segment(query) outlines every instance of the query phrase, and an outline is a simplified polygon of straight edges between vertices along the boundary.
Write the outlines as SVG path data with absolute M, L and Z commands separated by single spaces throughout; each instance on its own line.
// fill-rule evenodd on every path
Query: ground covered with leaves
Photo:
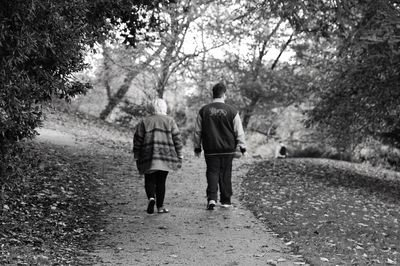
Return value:
M 344 162 L 303 158 L 256 162 L 248 165 L 249 171 L 243 178 L 241 199 L 247 207 L 288 245 L 296 253 L 304 256 L 311 265 L 374 265 L 387 264 L 398 265 L 400 261 L 400 174 L 373 168 L 359 169 L 360 165 L 348 163 L 346 167 L 342 167 Z M 59 132 L 63 132 L 80 137 L 72 146 L 62 146 L 44 142 L 22 142 L 22 152 L 14 156 L 12 175 L 8 177 L 4 193 L 5 197 L 0 207 L 0 265 L 91 265 L 97 263 L 97 258 L 90 254 L 95 237 L 104 229 L 107 206 L 101 191 L 105 175 L 100 171 L 96 161 L 106 160 L 119 161 L 118 150 L 129 152 L 131 145 L 130 133 L 92 119 L 51 113 L 46 128 Z M 107 154 L 110 148 L 114 151 L 116 155 Z
M 64 147 L 45 143 L 27 142 L 23 144 L 23 152 L 14 158 L 16 163 L 19 167 L 5 187 L 5 200 L 1 209 L 0 224 L 0 265 L 89 265 L 93 263 L 92 258 L 86 254 L 86 250 L 90 249 L 91 240 L 98 228 L 102 226 L 101 221 L 98 216 L 102 203 L 97 196 L 98 182 L 97 175 L 91 171 L 88 160 Z
M 374 265 L 385 264 L 400 265 L 400 179 L 396 176 L 374 174 L 368 175 L 367 171 L 361 174 L 350 167 L 344 168 L 339 167 L 334 163 L 316 163 L 312 160 L 292 159 L 285 160 L 265 161 L 252 165 L 248 173 L 243 180 L 243 191 L 241 198 L 257 217 L 265 223 L 291 246 L 295 252 L 301 254 L 313 265 Z

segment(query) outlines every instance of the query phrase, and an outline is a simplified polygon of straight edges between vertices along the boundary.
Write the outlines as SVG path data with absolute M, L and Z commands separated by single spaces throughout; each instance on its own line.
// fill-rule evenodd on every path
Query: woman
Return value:
M 153 103 L 153 108 L 154 114 L 143 119 L 137 126 L 134 136 L 134 144 L 133 151 L 139 173 L 145 175 L 145 189 L 148 199 L 147 213 L 151 214 L 154 213 L 154 206 L 157 206 L 158 213 L 168 213 L 169 211 L 164 207 L 165 189 L 166 179 L 169 171 L 181 168 L 182 162 L 182 147 L 183 147 L 179 130 L 174 120 L 170 117 L 166 115 L 167 111 L 167 103 L 162 99 L 156 99 Z

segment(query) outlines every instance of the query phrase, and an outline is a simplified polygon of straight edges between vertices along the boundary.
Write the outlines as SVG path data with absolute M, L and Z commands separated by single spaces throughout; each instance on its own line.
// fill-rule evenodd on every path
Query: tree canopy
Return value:
M 131 1 L 127 0 L 111 1 L 89 1 L 73 0 L 68 2 L 55 0 L 41 1 L 37 0 L 29 1 L 19 1 L 3 0 L 0 5 L 0 132 L 0 145 L 3 149 L 5 144 L 33 135 L 35 127 L 41 122 L 41 104 L 52 97 L 69 98 L 86 91 L 90 84 L 82 84 L 74 80 L 73 73 L 82 70 L 85 66 L 84 57 L 85 53 L 94 43 L 107 35 L 113 26 L 120 25 L 124 30 L 123 36 L 126 43 L 134 45 L 136 40 L 144 36 L 143 32 L 157 21 L 157 10 L 160 4 L 158 1 Z
M 90 85 L 77 82 L 72 74 L 85 68 L 84 54 L 95 43 L 106 38 L 111 29 L 117 29 L 134 60 L 127 70 L 125 82 L 121 87 L 107 90 L 110 104 L 101 115 L 104 119 L 125 96 L 133 80 L 143 72 L 154 77 L 150 86 L 161 97 L 171 82 L 171 76 L 176 82 L 178 76 L 204 91 L 210 82 L 223 80 L 231 86 L 237 97 L 232 100 L 241 110 L 246 126 L 256 110 L 266 112 L 278 105 L 285 105 L 311 97 L 315 107 L 310 114 L 310 122 L 321 127 L 325 133 L 340 140 L 346 135 L 347 142 L 358 141 L 367 136 L 373 136 L 398 145 L 400 92 L 397 86 L 399 79 L 399 3 L 394 0 L 312 0 L 308 1 L 258 0 L 235 1 L 231 0 L 211 1 L 137 1 L 129 0 L 107 1 L 42 1 L 36 0 L 28 2 L 4 0 L 0 7 L 0 79 L 1 83 L 0 100 L 0 125 L 1 147 L 8 141 L 13 141 L 32 135 L 41 118 L 41 103 L 55 96 L 66 99 L 85 92 Z M 194 39 L 195 51 L 188 54 L 184 49 L 189 32 L 193 36 L 193 31 L 199 33 Z M 281 54 L 290 49 L 295 55 L 291 62 L 282 62 Z M 217 56 L 211 51 L 216 48 L 223 51 Z M 279 52 L 271 60 L 271 53 L 274 49 Z
M 358 17 L 358 19 L 342 37 L 337 58 L 333 69 L 330 69 L 330 77 L 324 85 L 319 101 L 312 113 L 312 119 L 323 127 L 327 127 L 330 134 L 341 138 L 346 133 L 356 139 L 360 140 L 370 136 L 386 141 L 399 147 L 400 143 L 399 135 L 400 123 L 399 117 L 400 91 L 398 84 L 400 84 L 400 53 L 400 6 L 394 1 L 365 1 L 349 13 L 348 17 Z
M 338 141 L 344 146 L 348 146 L 352 141 L 354 145 L 368 137 L 373 137 L 399 146 L 400 141 L 399 137 L 400 130 L 399 111 L 400 91 L 398 87 L 399 82 L 400 6 L 397 0 L 345 0 L 331 1 L 319 0 L 303 1 L 299 0 L 289 1 L 278 0 L 260 1 L 249 1 L 253 4 L 248 6 L 248 12 L 253 12 L 259 10 L 268 10 L 276 15 L 289 22 L 297 36 L 303 35 L 314 43 L 310 46 L 306 41 L 305 46 L 295 44 L 292 48 L 297 49 L 298 61 L 307 68 L 313 67 L 318 74 L 314 76 L 316 106 L 311 112 L 311 123 L 318 125 L 320 129 Z M 324 53 L 323 46 L 328 52 L 321 62 L 317 55 Z M 313 53 L 307 59 L 300 57 L 306 54 L 308 49 L 308 54 Z M 319 43 L 325 43 L 316 52 Z

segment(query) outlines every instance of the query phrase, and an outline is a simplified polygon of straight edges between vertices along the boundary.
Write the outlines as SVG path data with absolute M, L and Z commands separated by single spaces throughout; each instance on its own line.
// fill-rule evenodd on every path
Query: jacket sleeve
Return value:
M 233 121 L 234 129 L 237 145 L 238 145 L 242 153 L 246 152 L 246 144 L 244 131 L 240 116 L 239 117 L 239 113 L 237 113 Z
M 201 144 L 202 126 L 202 118 L 199 112 L 196 119 L 194 134 L 193 140 L 194 144 L 194 150 L 196 153 L 200 153 L 202 151 Z
M 182 154 L 183 146 L 183 145 L 180 132 L 178 127 L 175 121 L 172 120 L 172 131 L 171 129 L 173 143 L 174 143 L 176 154 L 177 152 L 177 157 L 181 159 L 183 158 L 183 152 Z
M 133 148 L 134 158 L 137 159 L 139 158 L 140 151 L 143 143 L 145 130 L 143 121 L 140 121 L 136 127 L 136 128 L 133 140 Z

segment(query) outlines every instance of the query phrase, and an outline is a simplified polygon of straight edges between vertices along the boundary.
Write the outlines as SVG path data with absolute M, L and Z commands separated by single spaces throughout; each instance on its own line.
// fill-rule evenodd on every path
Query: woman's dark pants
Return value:
M 163 206 L 165 195 L 165 186 L 166 180 L 168 173 L 167 171 L 157 171 L 147 174 L 145 174 L 145 189 L 148 199 L 153 198 L 157 199 L 156 200 L 156 206 L 159 208 Z
M 206 192 L 208 201 L 213 200 L 217 202 L 218 194 L 218 186 L 220 193 L 220 202 L 223 204 L 231 204 L 232 188 L 232 184 L 231 180 L 232 176 L 232 167 L 233 155 L 206 155 L 205 159 L 207 167 L 206 173 L 207 181 L 207 188 Z

